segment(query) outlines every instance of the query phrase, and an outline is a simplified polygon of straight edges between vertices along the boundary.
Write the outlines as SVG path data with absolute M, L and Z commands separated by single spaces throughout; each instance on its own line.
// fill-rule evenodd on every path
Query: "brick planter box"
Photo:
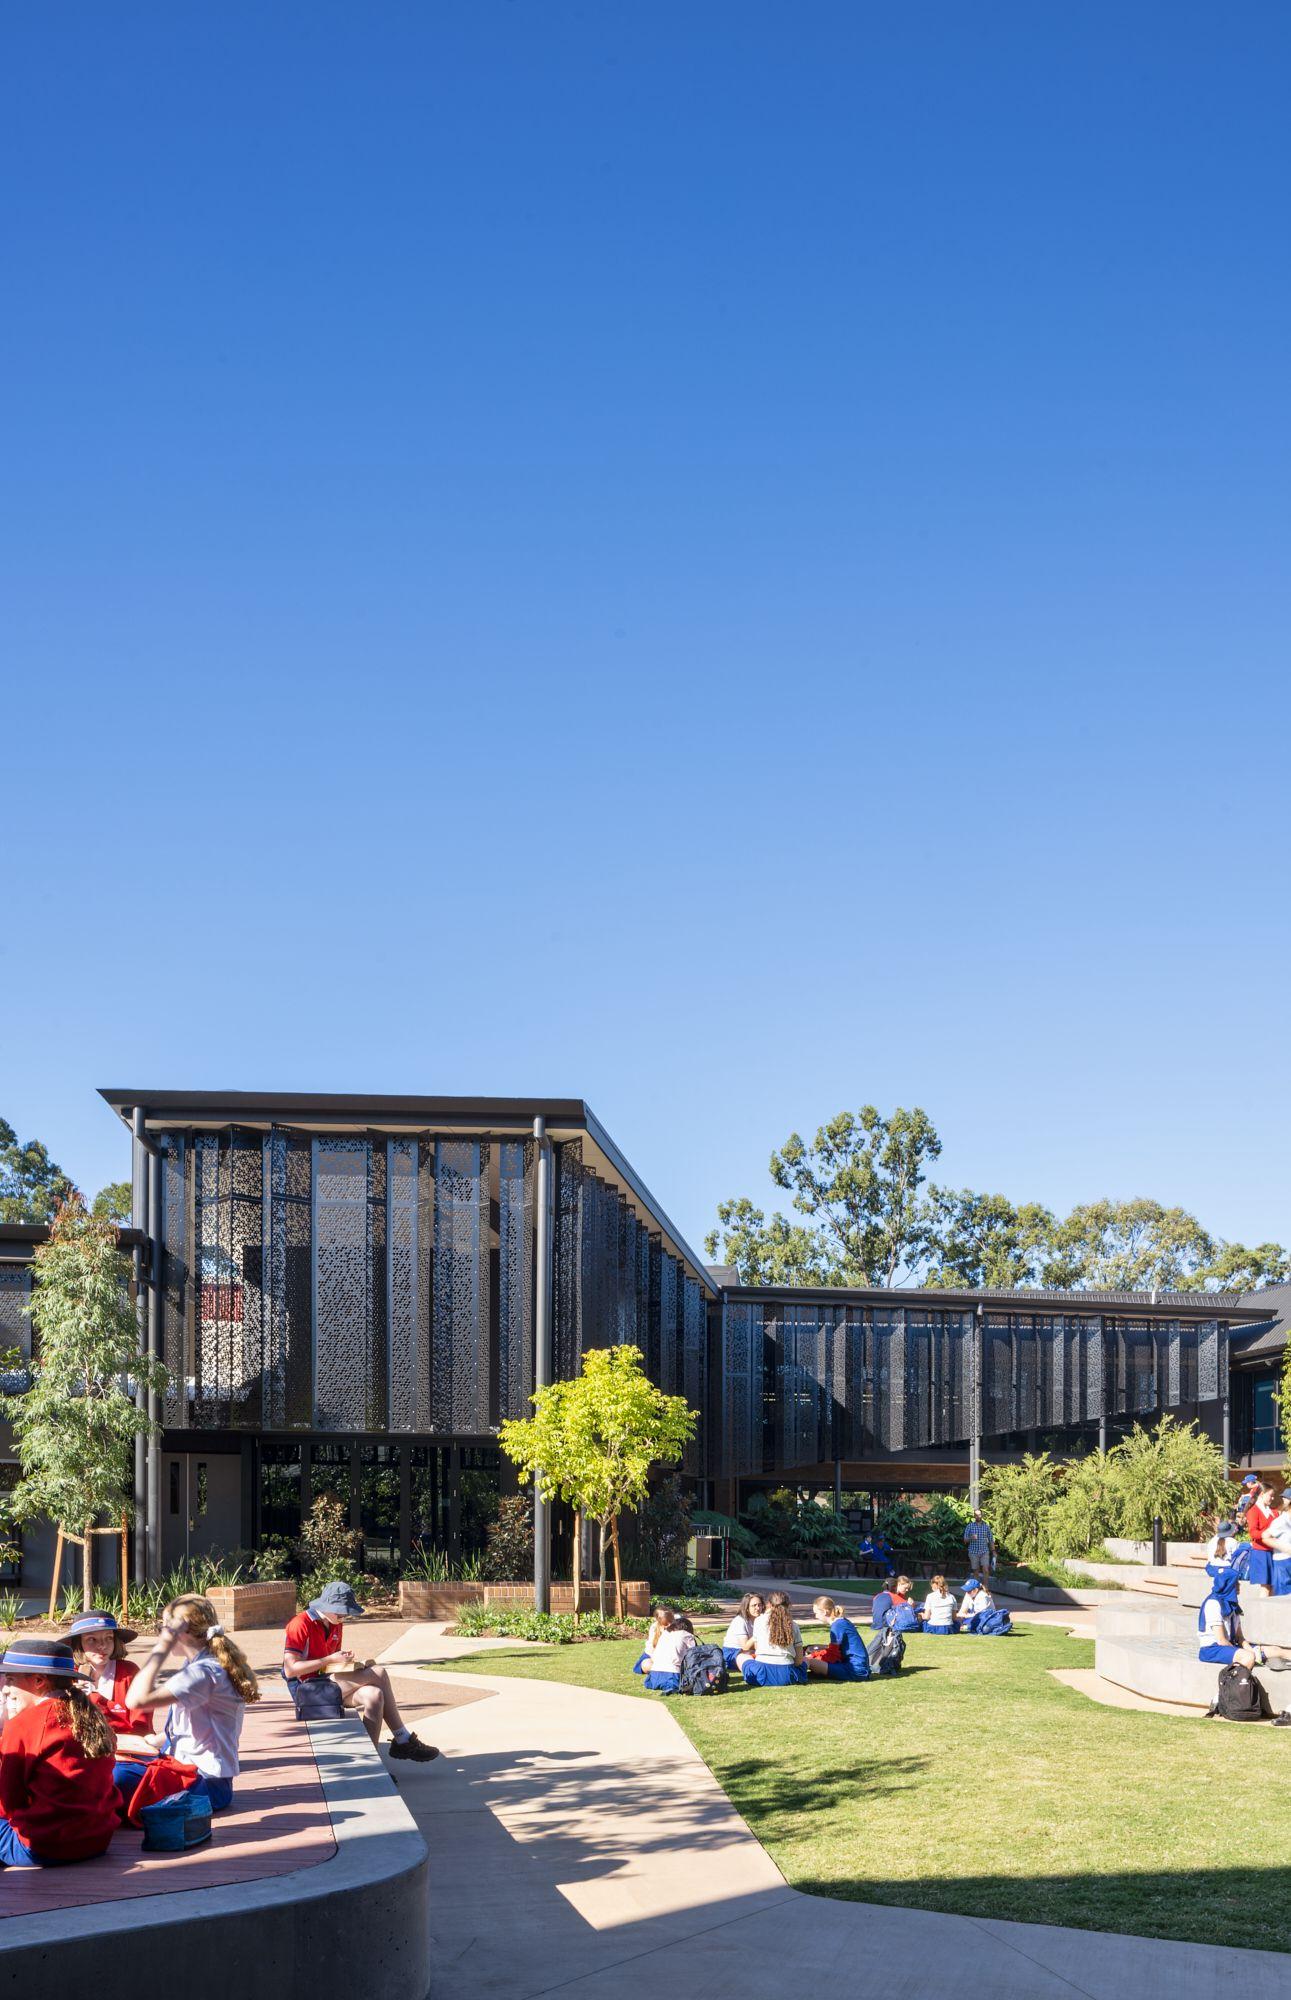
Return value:
M 214 1587 L 207 1594 L 226 1630 L 231 1633 L 249 1630 L 284 1626 L 295 1615 L 297 1607 L 297 1589 L 294 1581 L 267 1581 Z
M 408 1620 L 453 1619 L 464 1605 L 533 1609 L 534 1599 L 533 1584 L 529 1583 L 436 1583 L 404 1580 L 399 1585 L 400 1616 Z M 650 1587 L 647 1581 L 625 1579 L 623 1587 L 625 1616 L 644 1617 L 650 1612 Z M 573 1591 L 570 1583 L 552 1583 L 551 1606 L 553 1613 L 573 1613 Z M 599 1600 L 595 1581 L 582 1588 L 582 1612 L 594 1614 Z M 606 1603 L 613 1608 L 613 1587 L 609 1586 Z

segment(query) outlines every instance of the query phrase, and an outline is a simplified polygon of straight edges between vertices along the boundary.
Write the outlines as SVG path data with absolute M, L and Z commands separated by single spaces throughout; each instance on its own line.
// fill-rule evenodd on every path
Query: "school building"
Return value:
M 1241 1465 L 1281 1462 L 1273 1395 L 1285 1343 L 1291 1286 L 1252 1295 L 745 1288 L 734 1271 L 705 1265 L 583 1101 L 103 1090 L 132 1156 L 134 1221 L 120 1236 L 132 1264 L 143 1338 L 169 1369 L 158 1445 L 140 1454 L 137 1477 L 138 1554 L 157 1575 L 187 1554 L 257 1547 L 266 1537 L 295 1535 L 316 1494 L 337 1496 L 375 1569 L 423 1542 L 454 1558 L 476 1549 L 507 1472 L 495 1439 L 502 1419 L 527 1414 L 535 1382 L 577 1374 L 586 1348 L 628 1341 L 642 1348 L 651 1377 L 702 1412 L 682 1475 L 702 1500 L 733 1513 L 752 1490 L 788 1482 L 874 1493 L 968 1489 L 981 1454 L 1088 1448 L 1165 1409 L 1200 1421 Z M 0 1226 L 0 1344 L 19 1349 L 19 1367 L 0 1386 L 20 1394 L 32 1336 L 24 1310 L 39 1227 Z M 49 1537 L 29 1531 L 9 1577 L 31 1596 L 48 1587 Z M 9 1427 L 0 1425 L 0 1477 L 16 1477 Z

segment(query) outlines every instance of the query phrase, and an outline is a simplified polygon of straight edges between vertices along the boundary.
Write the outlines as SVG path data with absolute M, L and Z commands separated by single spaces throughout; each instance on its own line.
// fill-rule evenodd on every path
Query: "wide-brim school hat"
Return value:
M 88 1633 L 110 1632 L 126 1643 L 134 1642 L 138 1635 L 134 1629 L 120 1625 L 111 1613 L 92 1613 L 78 1618 L 70 1627 L 68 1633 L 69 1640 Z
M 12 1675 L 43 1675 L 71 1680 L 85 1677 L 77 1662 L 70 1646 L 60 1641 L 28 1640 L 14 1640 L 0 1658 L 0 1679 Z
M 319 1596 L 309 1604 L 308 1610 L 326 1622 L 334 1622 L 341 1619 L 352 1619 L 364 1616 L 364 1610 L 350 1585 L 340 1580 L 334 1580 L 328 1584 Z

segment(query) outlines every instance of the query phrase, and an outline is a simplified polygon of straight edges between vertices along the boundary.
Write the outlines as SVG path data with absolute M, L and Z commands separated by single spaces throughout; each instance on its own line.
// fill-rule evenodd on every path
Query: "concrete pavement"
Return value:
M 432 2000 L 528 2000 L 557 1992 L 574 2000 L 622 2000 L 625 1993 L 685 1990 L 713 2000 L 784 2000 L 786 1991 L 828 1990 L 839 1984 L 894 2000 L 1115 2000 L 1205 2000 L 1233 1985 L 1249 2000 L 1287 2000 L 1291 1963 L 1285 1956 L 835 1901 L 792 1891 L 724 1794 L 664 1704 L 553 1683 L 437 1672 L 425 1675 L 432 1699 L 454 1701 L 465 1686 L 490 1698 L 443 1709 L 433 1720 L 443 1756 L 430 1767 L 399 1767 L 398 1785 L 430 1849 Z

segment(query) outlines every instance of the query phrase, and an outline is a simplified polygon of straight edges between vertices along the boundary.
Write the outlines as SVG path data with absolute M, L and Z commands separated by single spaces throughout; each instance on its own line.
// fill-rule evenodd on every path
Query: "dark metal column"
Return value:
M 162 1163 L 154 1150 L 145 1154 L 146 1170 L 149 1258 L 148 1357 L 154 1363 L 160 1358 L 162 1298 Z M 150 1581 L 158 1581 L 162 1573 L 161 1538 L 161 1440 L 155 1430 L 147 1441 L 146 1458 L 147 1513 L 147 1575 Z M 150 1424 L 155 1427 L 159 1424 L 159 1398 L 155 1387 L 150 1385 L 147 1392 L 146 1407 Z
M 147 1556 L 147 1456 L 144 1436 L 141 1430 L 136 1432 L 133 1487 L 134 1531 L 132 1557 L 133 1574 L 136 1579 L 146 1576 Z M 132 1113 L 132 1226 L 142 1236 L 147 1230 L 145 1126 L 145 1108 L 136 1105 Z M 134 1293 L 138 1330 L 138 1348 L 141 1360 L 146 1360 L 148 1352 L 148 1303 L 145 1291 L 144 1247 L 136 1242 L 132 1253 Z M 147 1403 L 142 1373 L 136 1379 L 135 1404 L 140 1417 L 146 1415 Z
M 552 1158 L 543 1116 L 534 1119 L 534 1137 L 536 1144 L 534 1224 L 536 1265 L 534 1298 L 535 1388 L 547 1386 L 552 1378 Z M 535 1483 L 534 1508 L 534 1593 L 536 1610 L 549 1612 L 551 1579 L 550 1507 Z
M 970 1460 L 969 1464 L 970 1506 L 976 1509 L 980 1504 L 982 1397 L 982 1307 L 979 1303 L 973 1311 L 970 1388 L 972 1433 L 970 1439 Z

